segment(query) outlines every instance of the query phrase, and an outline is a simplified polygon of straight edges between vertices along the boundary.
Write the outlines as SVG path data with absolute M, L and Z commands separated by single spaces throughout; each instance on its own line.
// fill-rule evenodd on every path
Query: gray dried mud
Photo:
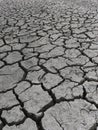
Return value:
M 98 130 L 98 62 L 98 4 L 96 0 L 75 0 L 77 1 L 68 0 L 62 1 L 64 0 L 56 1 L 51 0 L 43 1 L 45 0 L 35 1 L 32 0 L 28 1 L 21 1 L 5 0 L 0 2 L 0 130 Z

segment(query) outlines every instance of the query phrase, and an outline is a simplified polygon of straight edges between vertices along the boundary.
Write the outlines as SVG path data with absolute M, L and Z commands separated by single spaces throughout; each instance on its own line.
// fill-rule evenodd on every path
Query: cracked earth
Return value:
M 45 1 L 21 1 L 5 0 L 0 2 L 0 130 L 98 130 L 98 56 L 98 4 L 96 0 L 81 0 L 75 1 L 67 0 L 55 1 L 51 0 Z

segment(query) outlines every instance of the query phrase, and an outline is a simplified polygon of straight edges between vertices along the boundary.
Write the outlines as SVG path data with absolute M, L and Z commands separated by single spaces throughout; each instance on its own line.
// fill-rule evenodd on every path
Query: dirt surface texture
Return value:
M 0 3 L 0 130 L 98 130 L 98 1 L 96 0 L 29 0 L 31 1 L 23 0 L 2 0 Z

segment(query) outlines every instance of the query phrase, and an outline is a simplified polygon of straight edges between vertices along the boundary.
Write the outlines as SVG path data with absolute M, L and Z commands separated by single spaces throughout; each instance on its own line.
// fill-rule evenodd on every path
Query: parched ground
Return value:
M 96 0 L 54 0 L 56 1 L 50 0 L 29 1 L 23 0 L 3 0 L 0 4 L 0 130 L 98 130 L 98 62 L 98 4 Z

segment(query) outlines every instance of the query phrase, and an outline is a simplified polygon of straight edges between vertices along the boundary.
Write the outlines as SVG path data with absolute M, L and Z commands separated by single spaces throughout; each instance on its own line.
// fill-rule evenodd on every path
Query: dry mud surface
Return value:
M 98 62 L 98 6 L 97 1 L 93 0 L 71 0 L 59 1 L 55 0 L 43 1 L 33 1 L 5 0 L 0 2 L 0 130 L 98 130 Z

